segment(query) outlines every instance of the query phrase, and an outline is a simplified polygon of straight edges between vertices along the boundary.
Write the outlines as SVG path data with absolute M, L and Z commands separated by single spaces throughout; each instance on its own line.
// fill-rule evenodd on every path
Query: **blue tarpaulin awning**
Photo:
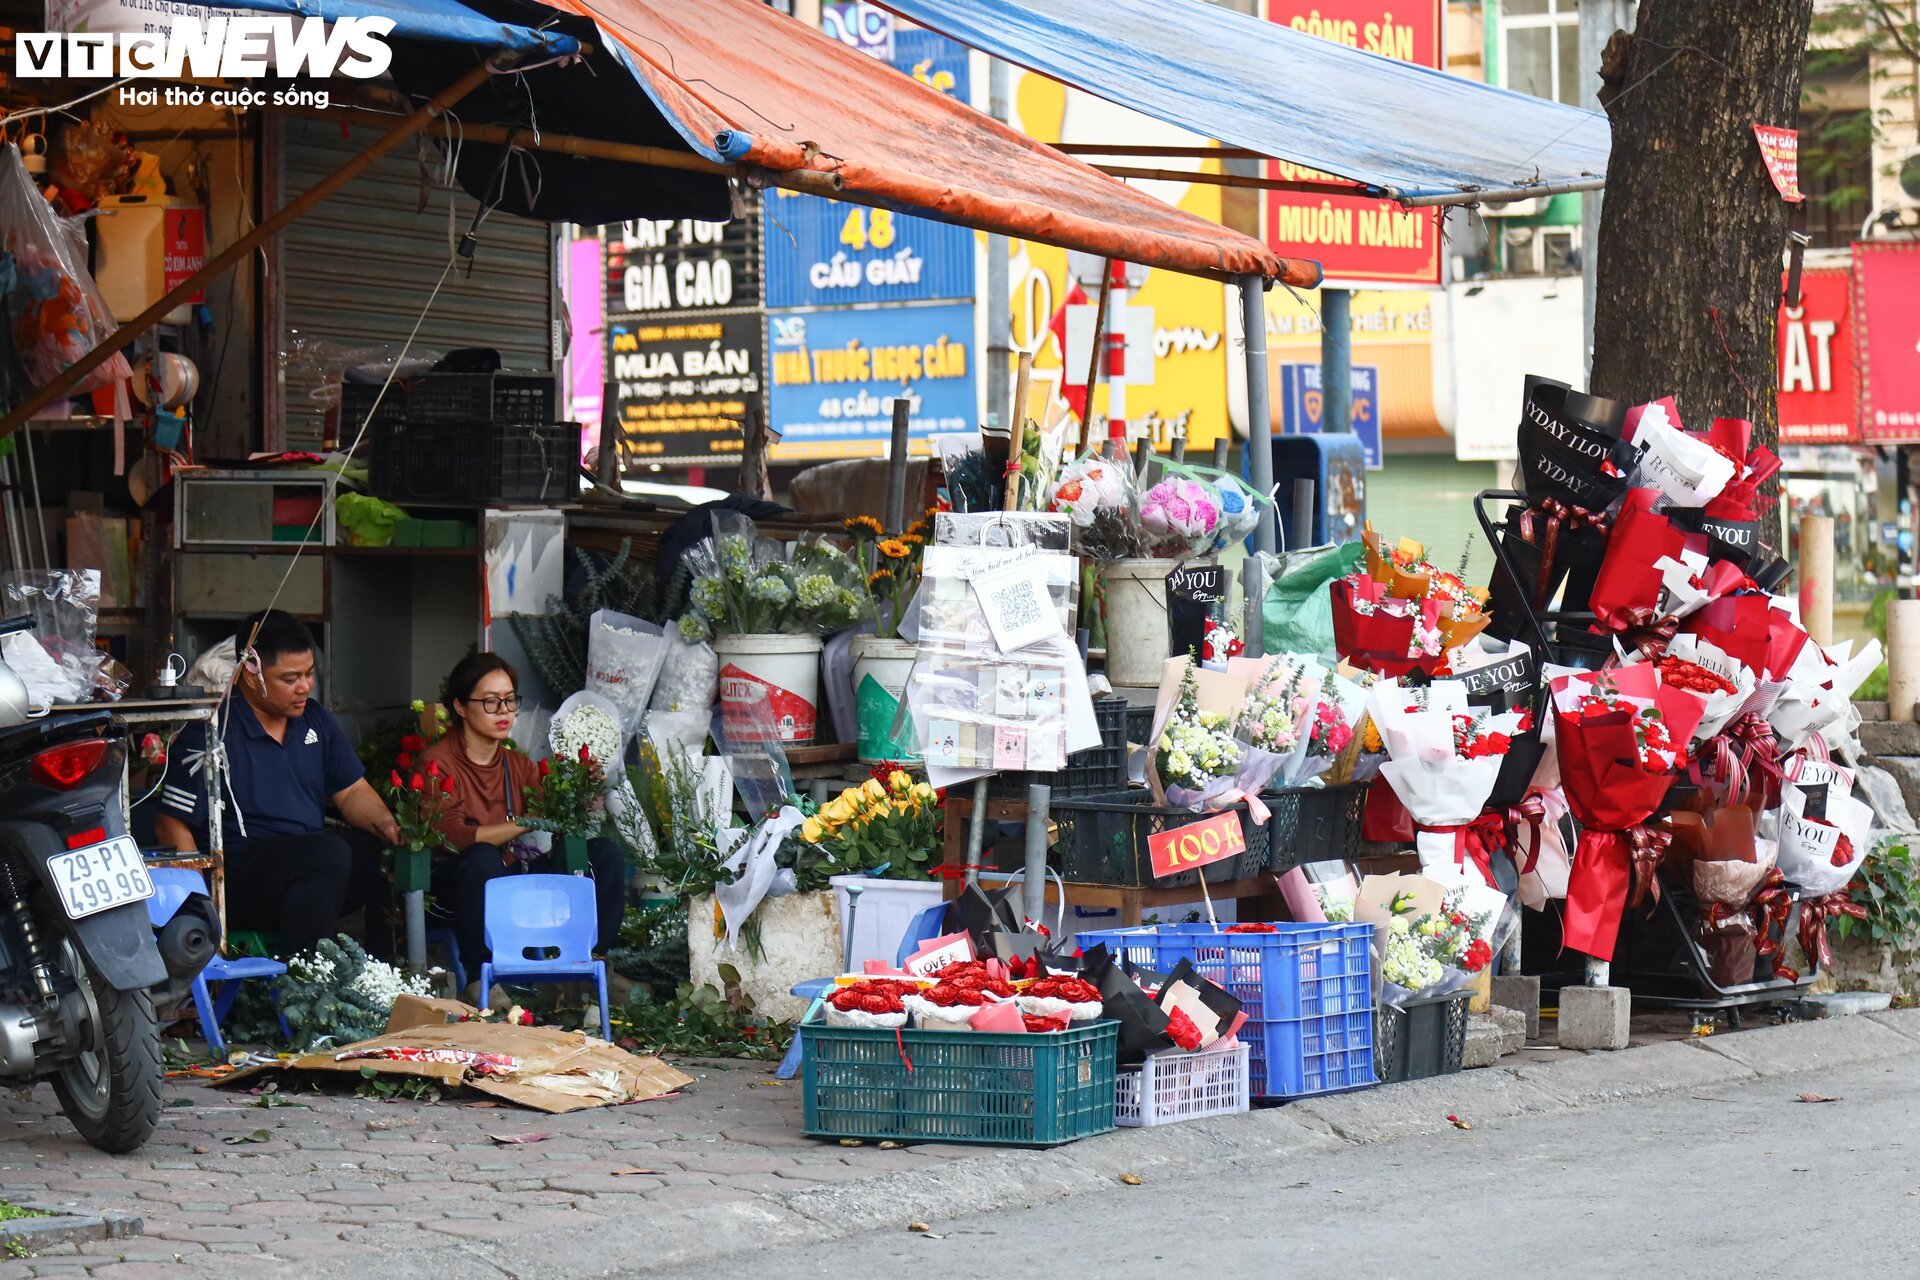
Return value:
M 556 56 L 577 53 L 580 44 L 572 35 L 494 20 L 455 0 L 220 0 L 208 6 L 212 13 L 237 8 L 267 14 L 321 19 L 330 22 L 340 18 L 390 18 L 396 23 L 391 37 L 465 44 L 520 53 L 544 53 Z
M 1465 203 L 1602 187 L 1611 133 L 1605 116 L 1362 51 L 1199 0 L 876 0 L 883 8 L 994 56 L 1209 138 L 1363 184 L 1406 204 Z

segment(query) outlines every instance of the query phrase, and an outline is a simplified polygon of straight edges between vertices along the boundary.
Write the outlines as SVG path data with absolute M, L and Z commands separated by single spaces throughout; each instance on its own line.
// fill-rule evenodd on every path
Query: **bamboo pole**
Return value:
M 286 227 L 454 105 L 465 99 L 494 73 L 484 64 L 475 67 L 409 115 L 399 119 L 392 129 L 338 169 L 209 260 L 200 270 L 109 336 L 0 420 L 0 439 L 5 437 L 46 407 L 68 396 L 84 378 L 235 264 L 247 258 L 262 243 Z
M 1339 181 L 1272 179 L 1253 176 L 1099 164 L 1094 167 L 1115 178 L 1194 183 L 1208 185 L 1336 196 L 1378 196 L 1366 188 Z
M 1095 327 L 1086 386 L 1084 421 L 1086 436 L 1085 445 L 1091 448 L 1096 437 L 1093 428 L 1094 396 L 1103 362 L 1103 352 L 1108 304 L 1111 296 L 1113 261 L 1105 258 L 1102 263 L 1102 274 L 1096 309 Z
M 1024 350 L 1019 353 L 1015 390 L 1011 418 L 1010 441 L 1003 508 L 1007 513 L 1019 510 L 1020 471 L 1024 444 L 1026 420 L 1025 408 L 1030 386 L 1034 355 L 1031 350 Z

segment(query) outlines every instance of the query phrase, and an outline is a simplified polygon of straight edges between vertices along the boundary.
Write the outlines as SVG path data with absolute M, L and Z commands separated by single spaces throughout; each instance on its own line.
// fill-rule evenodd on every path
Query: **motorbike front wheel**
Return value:
M 121 1154 L 136 1150 L 155 1132 L 161 1108 L 162 1063 L 159 1030 L 149 991 L 117 991 L 92 973 L 70 941 L 62 940 L 61 961 L 77 983 L 86 1011 L 83 1049 L 63 1063 L 51 1081 L 65 1115 L 87 1142 L 108 1153 Z

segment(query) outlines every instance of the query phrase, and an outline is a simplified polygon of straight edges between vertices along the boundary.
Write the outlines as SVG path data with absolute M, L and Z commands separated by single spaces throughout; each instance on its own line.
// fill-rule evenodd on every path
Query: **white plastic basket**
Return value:
M 1151 1127 L 1185 1120 L 1242 1113 L 1249 1110 L 1249 1047 L 1239 1040 L 1197 1053 L 1170 1051 L 1147 1056 L 1141 1067 L 1120 1070 L 1116 1077 L 1115 1124 L 1122 1127 Z

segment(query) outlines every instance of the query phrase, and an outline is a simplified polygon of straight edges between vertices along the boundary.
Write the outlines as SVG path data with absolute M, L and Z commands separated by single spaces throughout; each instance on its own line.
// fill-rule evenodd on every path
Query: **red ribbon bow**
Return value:
M 1541 559 L 1532 604 L 1537 608 L 1545 605 L 1551 588 L 1558 538 L 1563 527 L 1570 531 L 1585 526 L 1593 529 L 1604 537 L 1608 531 L 1609 524 L 1605 515 L 1549 498 L 1523 512 L 1518 523 L 1522 540 L 1541 549 Z M 1535 521 L 1544 517 L 1544 527 L 1539 538 L 1535 536 Z
M 1630 909 L 1637 908 L 1649 902 L 1658 903 L 1662 894 L 1656 872 L 1667 858 L 1672 841 L 1672 835 L 1665 829 L 1638 824 L 1623 832 L 1627 840 L 1630 863 L 1630 890 L 1626 905 Z
M 1492 856 L 1509 848 L 1504 814 L 1484 812 L 1469 823 L 1450 826 L 1421 826 L 1421 831 L 1453 834 L 1456 866 L 1463 868 L 1469 856 L 1480 870 L 1488 886 L 1497 888 L 1492 862 Z
M 1668 647 L 1677 635 L 1680 620 L 1670 615 L 1662 615 L 1652 608 L 1640 607 L 1623 611 L 1628 624 L 1619 632 L 1619 638 L 1624 645 L 1638 650 L 1644 660 L 1656 661 L 1664 656 Z M 1609 661 L 1608 666 L 1617 665 L 1617 658 Z
M 1505 829 L 1504 836 L 1509 849 L 1518 849 L 1517 830 L 1520 823 L 1525 822 L 1531 830 L 1531 843 L 1527 846 L 1525 861 L 1521 866 L 1519 857 L 1514 857 L 1519 873 L 1524 875 L 1534 871 L 1540 853 L 1541 831 L 1547 816 L 1547 810 L 1544 798 L 1536 791 L 1528 794 L 1519 804 L 1508 807 L 1502 816 Z
M 1757 811 L 1777 805 L 1784 774 L 1779 754 L 1779 745 L 1771 726 L 1758 713 L 1748 712 L 1735 718 L 1713 741 L 1714 762 L 1711 777 L 1725 787 L 1724 802 L 1728 804 L 1748 804 Z
M 1868 914 L 1864 906 L 1853 901 L 1849 890 L 1844 889 L 1820 897 L 1803 900 L 1800 905 L 1799 937 L 1802 949 L 1821 968 L 1832 965 L 1833 956 L 1826 926 L 1829 918 L 1846 917 L 1864 920 Z

